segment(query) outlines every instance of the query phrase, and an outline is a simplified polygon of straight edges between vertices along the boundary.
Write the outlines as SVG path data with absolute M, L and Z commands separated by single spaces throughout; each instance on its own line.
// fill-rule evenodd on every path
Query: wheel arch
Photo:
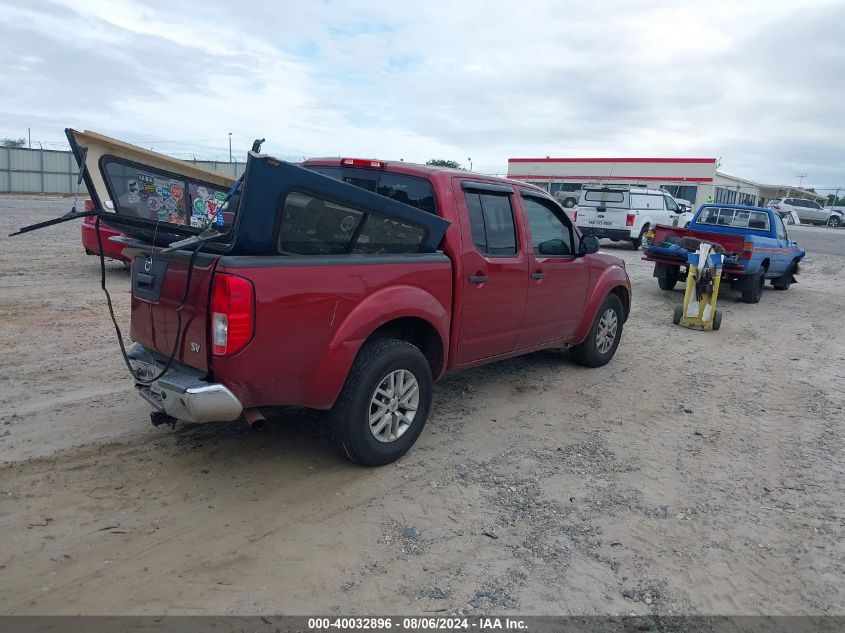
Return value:
M 364 343 L 375 338 L 392 336 L 415 345 L 422 351 L 428 361 L 435 379 L 441 377 L 446 365 L 449 325 L 450 319 L 449 306 L 445 306 L 432 294 L 418 287 L 408 286 L 394 286 L 372 294 L 354 308 L 334 331 L 317 368 L 311 377 L 306 390 L 308 406 L 320 409 L 331 408 L 337 398 L 355 359 Z
M 623 321 L 627 321 L 630 311 L 632 297 L 630 285 L 627 275 L 622 268 L 613 266 L 605 269 L 595 284 L 591 293 L 588 298 L 581 316 L 581 320 L 572 340 L 575 344 L 583 342 L 587 336 L 602 304 L 607 296 L 611 294 L 618 296 L 623 306 L 624 316 Z

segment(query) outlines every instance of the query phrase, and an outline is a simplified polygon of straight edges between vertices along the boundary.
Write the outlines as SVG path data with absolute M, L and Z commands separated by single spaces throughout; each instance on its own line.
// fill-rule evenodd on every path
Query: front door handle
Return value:
M 467 280 L 471 283 L 483 283 L 488 281 L 489 277 L 486 275 L 476 275 L 472 276 L 469 276 Z
M 540 280 L 538 279 L 543 279 L 545 275 L 542 271 L 537 271 L 539 272 L 535 272 L 530 275 L 531 279 Z

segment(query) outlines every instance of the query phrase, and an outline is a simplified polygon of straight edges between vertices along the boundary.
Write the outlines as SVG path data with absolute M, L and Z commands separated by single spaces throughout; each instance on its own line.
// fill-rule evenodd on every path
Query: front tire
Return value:
M 584 341 L 578 345 L 571 348 L 571 356 L 576 363 L 590 367 L 599 367 L 608 363 L 613 357 L 621 339 L 624 317 L 622 302 L 616 294 L 609 294 L 604 300 Z
M 837 216 L 831 216 L 828 221 L 827 225 L 833 228 L 838 228 L 842 223 L 841 219 Z
M 380 466 L 394 461 L 406 453 L 418 438 L 427 420 L 431 405 L 433 382 L 429 363 L 419 349 L 407 342 L 395 339 L 378 339 L 365 344 L 358 354 L 331 414 L 332 435 L 335 444 L 353 461 L 366 466 Z
M 772 285 L 774 289 L 782 291 L 788 290 L 792 283 L 796 265 L 793 262 L 782 276 L 772 280 Z
M 576 203 L 574 199 L 572 198 L 566 198 L 564 201 L 563 206 L 568 209 L 575 207 Z

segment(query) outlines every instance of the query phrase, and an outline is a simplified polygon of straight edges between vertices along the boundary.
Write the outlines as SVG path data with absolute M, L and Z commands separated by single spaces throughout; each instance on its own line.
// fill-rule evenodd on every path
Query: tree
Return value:
M 426 162 L 426 165 L 445 167 L 455 169 L 464 169 L 458 162 L 450 160 L 440 159 L 431 159 Z
M 826 206 L 845 206 L 845 196 L 841 197 L 838 197 L 834 194 L 828 194 L 827 199 Z
M 8 148 L 23 148 L 26 144 L 26 139 L 24 138 L 15 139 L 9 138 L 4 138 L 1 143 L 3 147 Z

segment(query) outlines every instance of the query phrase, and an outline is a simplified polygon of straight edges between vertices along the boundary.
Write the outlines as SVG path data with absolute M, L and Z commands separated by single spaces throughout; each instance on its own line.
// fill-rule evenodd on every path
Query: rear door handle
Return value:
M 489 278 L 488 277 L 487 275 L 477 275 L 473 276 L 469 276 L 467 280 L 471 283 L 482 283 L 487 282 Z
M 543 279 L 545 275 L 542 271 L 538 271 L 538 272 L 531 273 L 530 278 L 536 280 Z

